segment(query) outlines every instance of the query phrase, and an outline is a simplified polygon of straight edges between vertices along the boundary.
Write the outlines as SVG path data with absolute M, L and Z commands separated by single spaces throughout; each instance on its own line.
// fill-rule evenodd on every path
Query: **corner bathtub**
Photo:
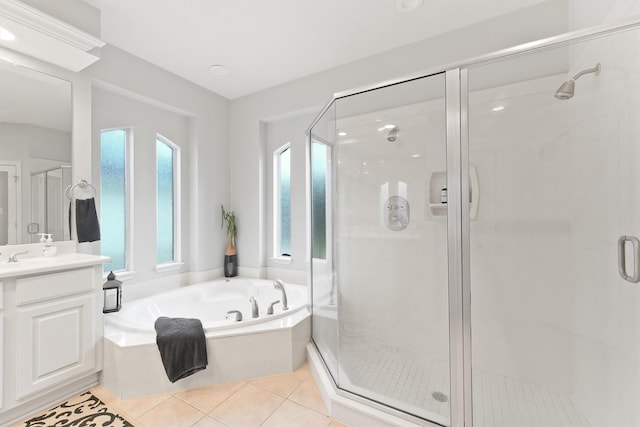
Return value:
M 105 315 L 105 322 L 123 330 L 155 334 L 154 324 L 156 319 L 161 316 L 172 317 L 196 318 L 201 320 L 206 333 L 234 328 L 245 327 L 291 315 L 305 307 L 307 296 L 305 287 L 284 284 L 288 300 L 288 310 L 283 310 L 281 292 L 273 287 L 273 281 L 257 279 L 238 279 L 234 278 L 205 282 L 184 287 L 156 295 L 136 300 L 128 304 L 124 304 L 121 311 Z M 253 319 L 250 298 L 255 297 L 259 307 L 259 317 Z M 235 315 L 226 314 L 233 309 L 242 312 L 242 321 L 235 321 Z M 267 314 L 268 305 L 276 301 L 281 302 L 274 305 L 274 314 Z
M 104 357 L 102 384 L 117 396 L 123 399 L 193 388 L 263 376 L 292 372 L 307 360 L 305 346 L 310 340 L 310 315 L 306 307 L 307 287 L 285 283 L 289 309 L 285 311 L 281 303 L 274 304 L 274 315 L 266 314 L 269 304 L 282 299 L 280 291 L 274 288 L 272 280 L 235 278 L 209 281 L 180 288 L 123 304 L 120 312 L 105 314 Z M 159 316 L 193 318 L 201 319 L 205 330 L 209 363 L 208 368 L 173 384 L 168 380 L 157 349 L 154 323 Z M 259 317 L 253 318 L 249 297 L 255 297 L 259 307 Z M 226 315 L 231 309 L 242 312 L 242 321 L 235 321 L 235 315 Z

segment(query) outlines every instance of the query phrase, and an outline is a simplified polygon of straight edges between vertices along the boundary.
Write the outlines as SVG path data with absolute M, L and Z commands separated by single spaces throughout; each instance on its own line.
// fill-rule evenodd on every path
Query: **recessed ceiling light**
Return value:
M 339 132 L 338 131 L 338 136 L 347 136 L 347 133 L 343 131 Z
M 492 111 L 496 112 L 501 111 L 505 109 L 505 107 L 500 105 L 501 106 L 497 106 L 493 108 L 492 107 Z
M 3 27 L 0 27 L 0 40 L 7 41 L 14 41 L 16 38 L 15 34 L 7 29 Z
M 411 12 L 422 6 L 423 2 L 423 0 L 397 0 L 396 3 L 396 7 L 398 11 L 403 12 Z
M 414 158 L 418 158 L 422 156 L 419 154 L 414 154 L 410 157 Z
M 212 73 L 220 75 L 224 75 L 229 73 L 229 70 L 223 65 L 213 65 L 209 67 L 209 69 Z

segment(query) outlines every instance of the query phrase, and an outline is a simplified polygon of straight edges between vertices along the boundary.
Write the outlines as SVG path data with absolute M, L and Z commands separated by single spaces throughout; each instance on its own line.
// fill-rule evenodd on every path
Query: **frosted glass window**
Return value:
M 329 147 L 322 143 L 314 141 L 311 146 L 312 172 L 312 230 L 313 236 L 312 257 L 318 259 L 326 259 L 327 232 L 326 227 L 327 205 L 327 171 Z
M 290 145 L 287 144 L 276 151 L 274 159 L 275 181 L 276 187 L 274 193 L 276 195 L 275 206 L 277 206 L 275 226 L 276 243 L 276 256 L 291 255 L 291 193 L 290 162 L 291 152 Z
M 100 214 L 101 236 L 101 254 L 112 258 L 112 262 L 103 265 L 103 271 L 121 271 L 127 269 L 127 244 L 128 240 L 127 225 L 127 147 L 128 131 L 123 129 L 101 131 L 101 195 Z
M 165 264 L 175 261 L 175 201 L 176 148 L 170 145 L 166 142 L 158 138 L 156 141 L 157 179 L 157 264 Z

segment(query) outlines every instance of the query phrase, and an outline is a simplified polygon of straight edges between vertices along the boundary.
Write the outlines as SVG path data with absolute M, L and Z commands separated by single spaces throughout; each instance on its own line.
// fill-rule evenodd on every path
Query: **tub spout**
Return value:
M 259 309 L 258 304 L 256 299 L 252 296 L 251 298 L 250 296 L 250 301 L 252 308 L 252 317 L 254 318 L 258 318 L 259 316 Z
M 287 300 L 287 296 L 285 290 L 284 285 L 282 281 L 278 279 L 276 279 L 273 284 L 274 288 L 280 290 L 282 295 L 282 310 L 285 311 L 289 309 Z
M 238 310 L 231 310 L 227 312 L 227 318 L 228 318 L 230 314 L 235 314 L 235 320 L 238 321 L 242 321 L 242 313 Z

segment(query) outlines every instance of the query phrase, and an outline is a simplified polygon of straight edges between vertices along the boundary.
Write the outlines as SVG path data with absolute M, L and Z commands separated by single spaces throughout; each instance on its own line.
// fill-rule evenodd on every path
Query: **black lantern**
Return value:
M 103 288 L 104 294 L 103 313 L 117 312 L 121 309 L 122 291 L 121 285 L 122 283 L 121 281 L 117 280 L 115 275 L 112 270 L 107 277 L 107 282 L 104 283 Z

